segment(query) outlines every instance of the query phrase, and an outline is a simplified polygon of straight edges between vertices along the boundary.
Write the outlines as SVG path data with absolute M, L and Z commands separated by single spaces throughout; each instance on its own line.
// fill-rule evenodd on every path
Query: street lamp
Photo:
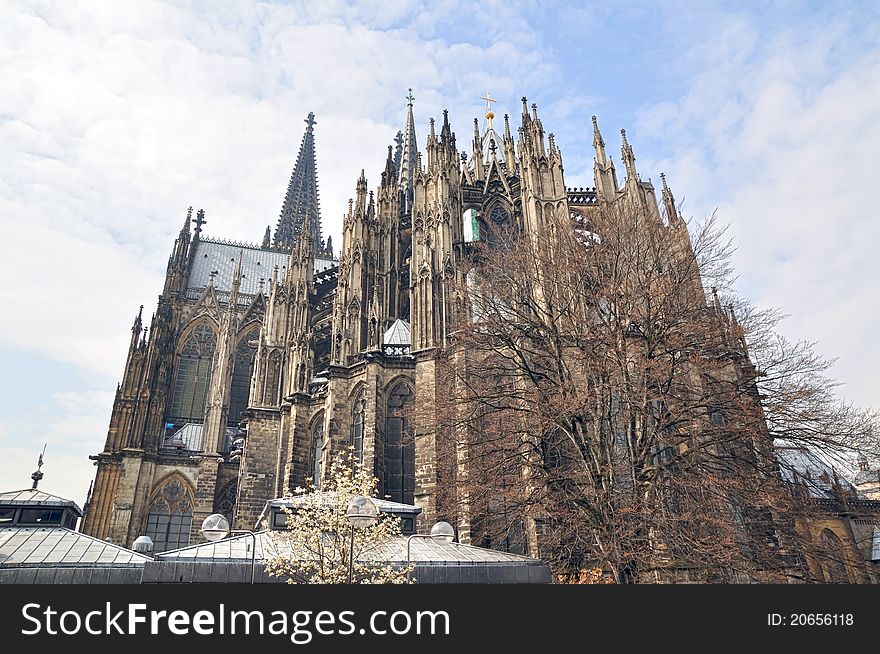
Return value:
M 249 534 L 253 541 L 251 561 L 251 584 L 254 584 L 255 576 L 256 546 L 256 533 L 246 530 L 231 530 L 228 520 L 221 514 L 211 514 L 203 522 L 200 531 L 203 536 L 210 542 L 216 542 L 224 538 L 229 535 L 236 535 Z
M 151 555 L 154 548 L 154 541 L 148 536 L 144 535 L 137 537 L 133 543 L 132 549 L 136 552 L 148 555 Z
M 453 542 L 455 537 L 455 532 L 453 527 L 448 522 L 440 521 L 433 525 L 429 534 L 413 534 L 407 537 L 407 546 L 406 550 L 407 556 L 407 568 L 410 568 L 411 560 L 411 541 L 416 538 L 422 538 L 431 539 L 440 544 L 444 544 Z M 411 575 L 411 570 L 407 571 L 407 579 L 409 582 Z
M 351 525 L 350 554 L 349 559 L 348 582 L 349 584 L 353 583 L 354 536 L 354 532 L 355 528 L 367 528 L 376 524 L 378 520 L 378 510 L 374 502 L 369 498 L 361 496 L 357 496 L 352 499 L 347 508 L 347 517 Z

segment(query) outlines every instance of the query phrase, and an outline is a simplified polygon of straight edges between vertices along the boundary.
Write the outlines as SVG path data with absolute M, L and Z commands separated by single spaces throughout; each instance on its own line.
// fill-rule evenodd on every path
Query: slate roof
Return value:
M 141 566 L 149 557 L 117 545 L 88 536 L 63 527 L 0 527 L 0 567 L 69 566 L 97 566 L 126 567 Z
M 264 279 L 264 293 L 268 292 L 268 282 L 273 276 L 274 267 L 278 265 L 278 279 L 283 278 L 290 253 L 284 250 L 270 249 L 263 249 L 256 245 L 230 243 L 204 238 L 196 242 L 187 285 L 192 289 L 202 289 L 208 285 L 212 271 L 217 271 L 214 280 L 214 288 L 219 291 L 231 291 L 238 256 L 242 254 L 242 277 L 240 293 L 252 296 L 258 294 L 260 277 Z M 337 261 L 327 257 L 315 257 L 315 272 L 319 272 L 337 265 Z
M 812 497 L 822 499 L 832 499 L 836 497 L 834 490 L 835 480 L 845 491 L 849 492 L 855 497 L 860 495 L 855 487 L 839 474 L 836 474 L 834 468 L 815 454 L 804 448 L 798 447 L 778 446 L 775 451 L 782 475 L 787 481 L 804 485 Z

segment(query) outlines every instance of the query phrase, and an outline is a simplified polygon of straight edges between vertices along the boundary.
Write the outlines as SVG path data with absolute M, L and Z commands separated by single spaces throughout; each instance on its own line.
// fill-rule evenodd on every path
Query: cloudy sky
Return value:
M 388 145 L 403 123 L 407 88 L 412 87 L 421 145 L 430 119 L 447 107 L 460 144 L 468 143 L 487 88 L 499 100 L 495 112 L 518 115 L 521 95 L 537 103 L 545 128 L 558 136 L 569 186 L 592 185 L 591 114 L 597 114 L 611 152 L 618 152 L 620 127 L 626 127 L 643 179 L 665 173 L 686 214 L 698 221 L 716 209 L 737 241 L 738 290 L 759 305 L 779 307 L 791 316 L 782 326 L 788 338 L 817 340 L 819 352 L 839 359 L 833 374 L 844 383 L 840 394 L 863 405 L 880 406 L 876 336 L 879 221 L 875 186 L 880 169 L 880 5 L 867 2 L 622 2 L 578 3 L 462 1 L 423 3 L 391 0 L 358 3 L 221 0 L 7 1 L 0 3 L 0 280 L 0 490 L 26 487 L 43 443 L 47 443 L 44 488 L 82 503 L 94 470 L 87 457 L 102 450 L 116 384 L 121 377 L 131 322 L 141 303 L 149 314 L 162 287 L 165 263 L 189 205 L 207 211 L 206 234 L 259 242 L 266 225 L 275 223 L 309 110 L 317 114 L 316 140 L 324 227 L 339 242 L 342 213 L 361 167 L 376 185 Z

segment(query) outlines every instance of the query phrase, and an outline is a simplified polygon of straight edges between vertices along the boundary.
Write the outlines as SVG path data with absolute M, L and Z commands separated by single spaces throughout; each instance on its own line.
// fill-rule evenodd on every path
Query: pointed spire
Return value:
M 413 115 L 413 100 L 414 100 L 411 87 L 406 98 L 408 102 L 407 109 L 406 123 L 404 128 L 398 178 L 401 189 L 405 191 L 411 191 L 413 187 L 413 183 L 418 165 L 418 148 Z
M 628 180 L 637 181 L 638 179 L 635 164 L 635 156 L 632 148 L 627 139 L 625 129 L 621 129 L 621 136 L 622 140 L 621 155 L 626 169 Z
M 382 174 L 382 187 L 393 184 L 396 179 L 396 175 L 394 165 L 393 147 L 389 144 L 388 149 L 388 154 L 386 160 L 385 168 Z
M 679 216 L 675 204 L 674 196 L 673 195 L 667 184 L 665 173 L 660 173 L 662 185 L 661 193 L 662 201 L 666 215 L 667 221 L 669 225 L 677 224 Z
M 190 240 L 188 238 L 190 228 L 193 208 L 190 205 L 187 210 L 186 220 L 185 218 L 184 224 L 181 230 L 181 237 L 186 236 L 186 240 Z
M 328 235 L 326 242 L 326 248 L 325 252 L 328 257 L 333 258 L 334 256 L 332 240 L 332 235 Z
M 307 125 L 296 162 L 292 173 L 274 237 L 275 247 L 290 248 L 299 240 L 301 223 L 307 209 L 312 213 L 311 227 L 312 231 L 311 240 L 315 247 L 322 241 L 314 136 L 314 127 L 316 123 L 314 113 L 310 112 L 305 121 Z
M 474 118 L 474 128 L 473 149 L 472 160 L 474 168 L 474 175 L 476 179 L 484 179 L 483 155 L 482 140 L 479 128 L 479 122 L 477 118 Z
M 593 143 L 596 156 L 596 161 L 600 164 L 604 165 L 607 161 L 607 155 L 605 149 L 605 143 L 598 126 L 597 115 L 592 115 L 593 135 Z
M 136 349 L 143 325 L 142 324 L 142 319 L 143 305 L 140 305 L 139 311 L 133 323 L 132 330 L 132 335 L 130 345 L 130 352 Z
M 232 286 L 229 298 L 229 305 L 230 311 L 234 311 L 237 304 L 240 289 L 242 274 L 242 270 L 241 268 L 243 256 L 243 250 L 239 250 L 239 255 L 236 262 L 236 267 L 232 281 Z
M 132 330 L 134 332 L 139 333 L 141 329 L 142 325 L 142 314 L 144 305 L 140 305 L 139 310 L 134 322 Z
M 599 195 L 607 199 L 612 199 L 617 192 L 618 186 L 615 169 L 612 160 L 607 157 L 604 140 L 599 129 L 597 118 L 594 114 L 592 117 L 593 131 L 593 143 L 595 152 L 594 167 L 594 176 L 596 188 Z
M 399 174 L 400 169 L 403 147 L 403 142 L 404 140 L 402 131 L 398 131 L 394 139 L 395 146 L 394 149 L 394 161 L 393 159 L 394 170 Z
M 271 247 L 271 226 L 267 225 L 264 235 L 262 245 L 262 249 L 267 249 Z
M 713 306 L 718 317 L 725 316 L 718 296 L 717 287 L 712 286 L 711 290 L 713 299 Z

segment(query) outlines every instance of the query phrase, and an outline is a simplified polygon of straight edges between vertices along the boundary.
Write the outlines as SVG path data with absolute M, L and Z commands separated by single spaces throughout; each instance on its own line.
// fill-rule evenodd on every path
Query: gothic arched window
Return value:
M 236 425 L 241 421 L 243 412 L 247 409 L 250 391 L 250 385 L 256 351 L 256 341 L 259 335 L 255 328 L 242 338 L 233 355 L 233 368 L 231 384 L 229 408 L 227 420 L 229 424 Z
M 826 528 L 822 533 L 819 540 L 821 549 L 822 565 L 827 583 L 849 583 L 849 579 L 844 561 L 845 554 L 843 545 L 839 537 L 830 530 Z
M 192 520 L 192 501 L 186 485 L 180 478 L 173 476 L 162 484 L 153 495 L 149 508 L 145 533 L 154 541 L 154 551 L 159 552 L 185 547 L 189 544 L 189 537 Z
M 414 500 L 415 472 L 415 460 L 414 441 L 408 414 L 414 402 L 414 397 L 410 387 L 402 382 L 398 382 L 388 394 L 386 418 L 386 441 L 383 492 L 391 501 L 412 504 Z
M 351 436 L 351 445 L 353 449 L 353 456 L 355 461 L 360 463 L 363 462 L 363 446 L 364 434 L 365 412 L 365 402 L 362 396 L 354 404 L 352 419 Z
M 268 405 L 278 404 L 279 399 L 279 390 L 281 378 L 281 369 L 282 365 L 281 358 L 281 351 L 275 350 L 269 354 L 266 367 L 265 379 L 263 393 L 263 404 Z
M 487 214 L 478 214 L 477 226 L 478 234 L 478 240 L 486 243 L 489 248 L 494 250 L 501 248 L 509 237 L 509 232 L 512 226 L 512 222 L 510 214 L 502 204 L 495 204 Z M 486 220 L 481 216 L 487 215 Z
M 205 405 L 212 372 L 212 362 L 216 344 L 216 336 L 211 326 L 203 323 L 190 332 L 180 351 L 171 403 L 170 418 L 201 422 L 204 417 Z
M 222 487 L 215 497 L 214 509 L 214 513 L 218 513 L 225 516 L 231 525 L 233 521 L 234 510 L 237 498 L 238 484 L 237 480 L 232 480 Z
M 311 478 L 314 489 L 320 489 L 321 466 L 323 450 L 323 416 L 316 420 L 312 429 L 309 456 L 309 467 L 307 472 Z

